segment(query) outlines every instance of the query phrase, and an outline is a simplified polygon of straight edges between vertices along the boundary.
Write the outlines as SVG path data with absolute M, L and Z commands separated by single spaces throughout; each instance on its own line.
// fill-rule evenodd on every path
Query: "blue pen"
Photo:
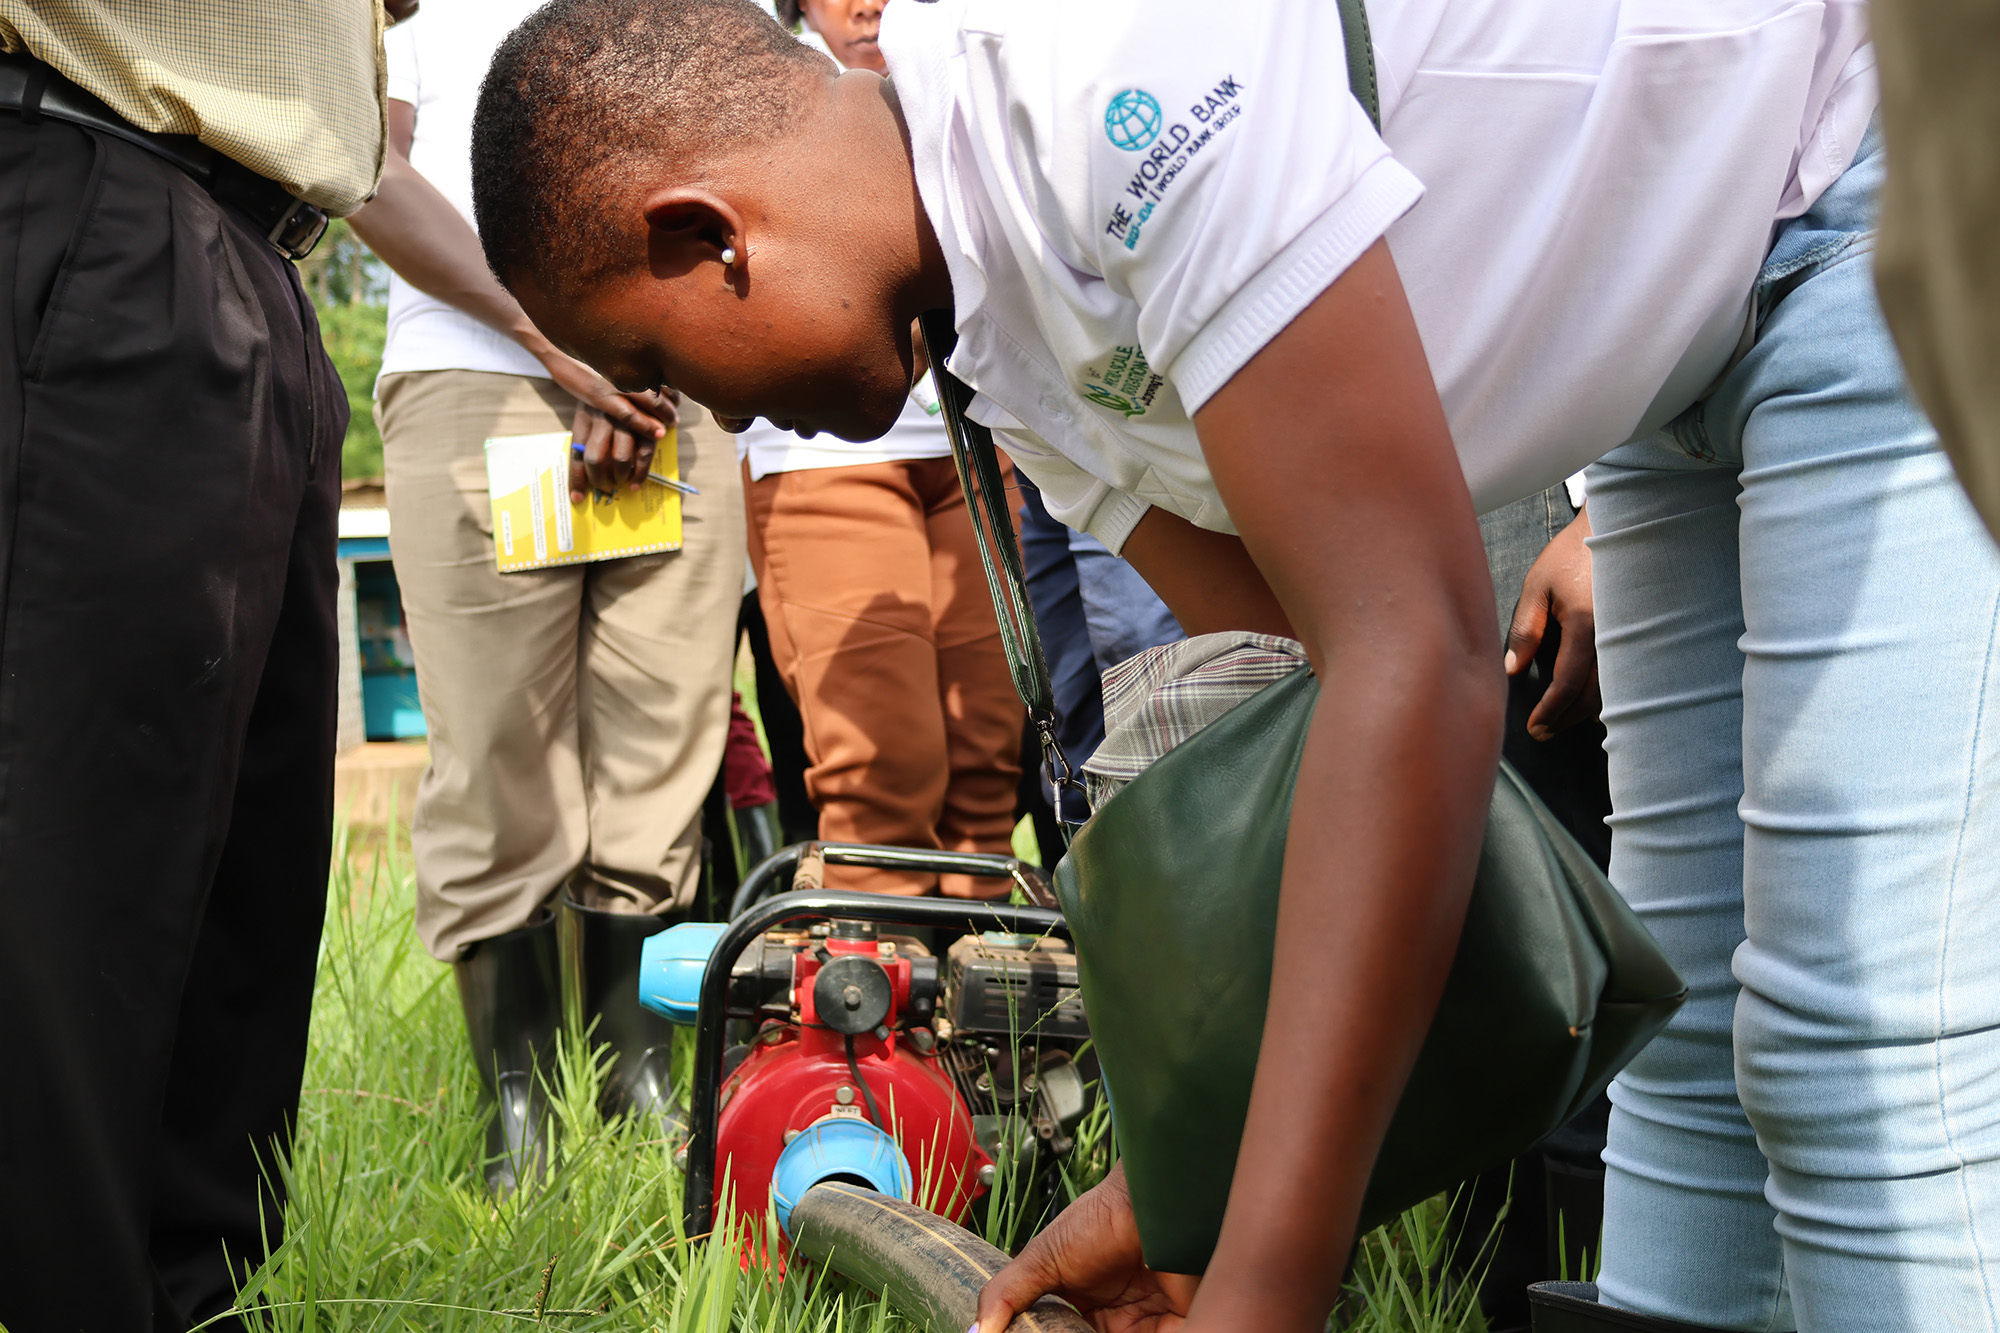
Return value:
M 648 471 L 647 479 L 686 495 L 700 495 L 698 488 L 682 480 L 659 473 Z M 572 452 L 580 457 L 585 453 L 585 446 L 578 442 L 572 442 Z

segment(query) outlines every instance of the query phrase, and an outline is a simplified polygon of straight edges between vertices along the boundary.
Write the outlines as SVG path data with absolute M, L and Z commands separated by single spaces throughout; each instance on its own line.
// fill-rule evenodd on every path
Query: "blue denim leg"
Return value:
M 1037 489 L 1016 471 L 1023 501 L 1020 511 L 1022 549 L 1029 596 L 1053 685 L 1059 738 L 1073 768 L 1080 766 L 1104 739 L 1100 673 L 1096 665 L 1078 571 L 1069 549 L 1072 530 L 1048 514 Z
M 1591 470 L 1589 503 L 1614 814 L 1611 875 L 1681 967 L 1694 992 L 1688 1006 L 1613 1086 L 1601 1291 L 1613 1305 L 1729 1329 L 1995 1330 L 2000 1255 L 2000 754 L 1989 709 L 2000 623 L 2000 562 L 1908 391 L 1873 295 L 1869 229 L 1883 159 L 1871 146 L 1810 214 L 1782 228 L 1761 281 L 1757 342 L 1705 402 L 1661 433 L 1619 448 Z
M 1149 648 L 1181 640 L 1186 635 L 1161 599 L 1129 563 L 1113 553 L 1089 533 L 1070 531 L 1070 553 L 1075 565 L 1095 662 L 1100 673 Z
M 1184 638 L 1183 631 L 1159 597 L 1134 569 L 1095 538 L 1067 527 L 1049 515 L 1033 484 L 1020 477 L 1023 556 L 1030 596 L 1054 686 L 1060 741 L 1073 768 L 1083 765 L 1105 737 L 1100 678 L 1104 671 L 1148 648 Z

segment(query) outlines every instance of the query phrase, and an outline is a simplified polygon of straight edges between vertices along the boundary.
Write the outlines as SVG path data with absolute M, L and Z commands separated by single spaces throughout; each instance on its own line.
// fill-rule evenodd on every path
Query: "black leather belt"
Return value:
M 27 118 L 44 115 L 112 135 L 153 153 L 188 174 L 219 200 L 246 214 L 276 250 L 293 260 L 304 259 L 313 249 L 328 225 L 329 217 L 322 209 L 292 195 L 285 187 L 253 172 L 191 136 L 154 133 L 133 126 L 100 100 L 41 61 L 24 54 L 0 52 L 0 110 L 15 110 Z

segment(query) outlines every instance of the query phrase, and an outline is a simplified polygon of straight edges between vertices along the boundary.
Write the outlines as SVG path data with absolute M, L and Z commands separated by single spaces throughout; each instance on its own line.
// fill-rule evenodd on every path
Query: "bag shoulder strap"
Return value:
M 1378 134 L 1381 130 L 1378 82 L 1366 9 L 1364 0 L 1337 0 L 1343 34 L 1350 89 L 1365 110 Z
M 951 311 L 933 311 L 920 318 L 919 324 L 995 612 L 1012 679 L 1041 741 L 1049 779 L 1056 798 L 1056 816 L 1066 835 L 1073 824 L 1064 818 L 1064 795 L 1080 793 L 1080 786 L 1057 739 L 1053 686 L 1028 596 L 1023 561 L 991 432 L 965 415 L 975 392 L 947 369 L 946 362 L 957 340 Z M 1378 83 L 1364 0 L 1338 0 L 1351 91 L 1380 131 Z

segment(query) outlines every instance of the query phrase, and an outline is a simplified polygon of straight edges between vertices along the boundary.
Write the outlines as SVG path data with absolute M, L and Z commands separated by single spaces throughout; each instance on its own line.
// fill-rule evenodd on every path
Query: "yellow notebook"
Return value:
M 649 483 L 636 490 L 625 489 L 609 500 L 594 495 L 577 505 L 569 501 L 568 480 L 572 437 L 568 432 L 489 438 L 485 447 L 497 566 L 501 573 L 515 572 L 681 549 L 682 515 L 680 495 L 667 486 Z M 678 474 L 676 433 L 671 425 L 657 447 L 651 467 L 666 477 Z

